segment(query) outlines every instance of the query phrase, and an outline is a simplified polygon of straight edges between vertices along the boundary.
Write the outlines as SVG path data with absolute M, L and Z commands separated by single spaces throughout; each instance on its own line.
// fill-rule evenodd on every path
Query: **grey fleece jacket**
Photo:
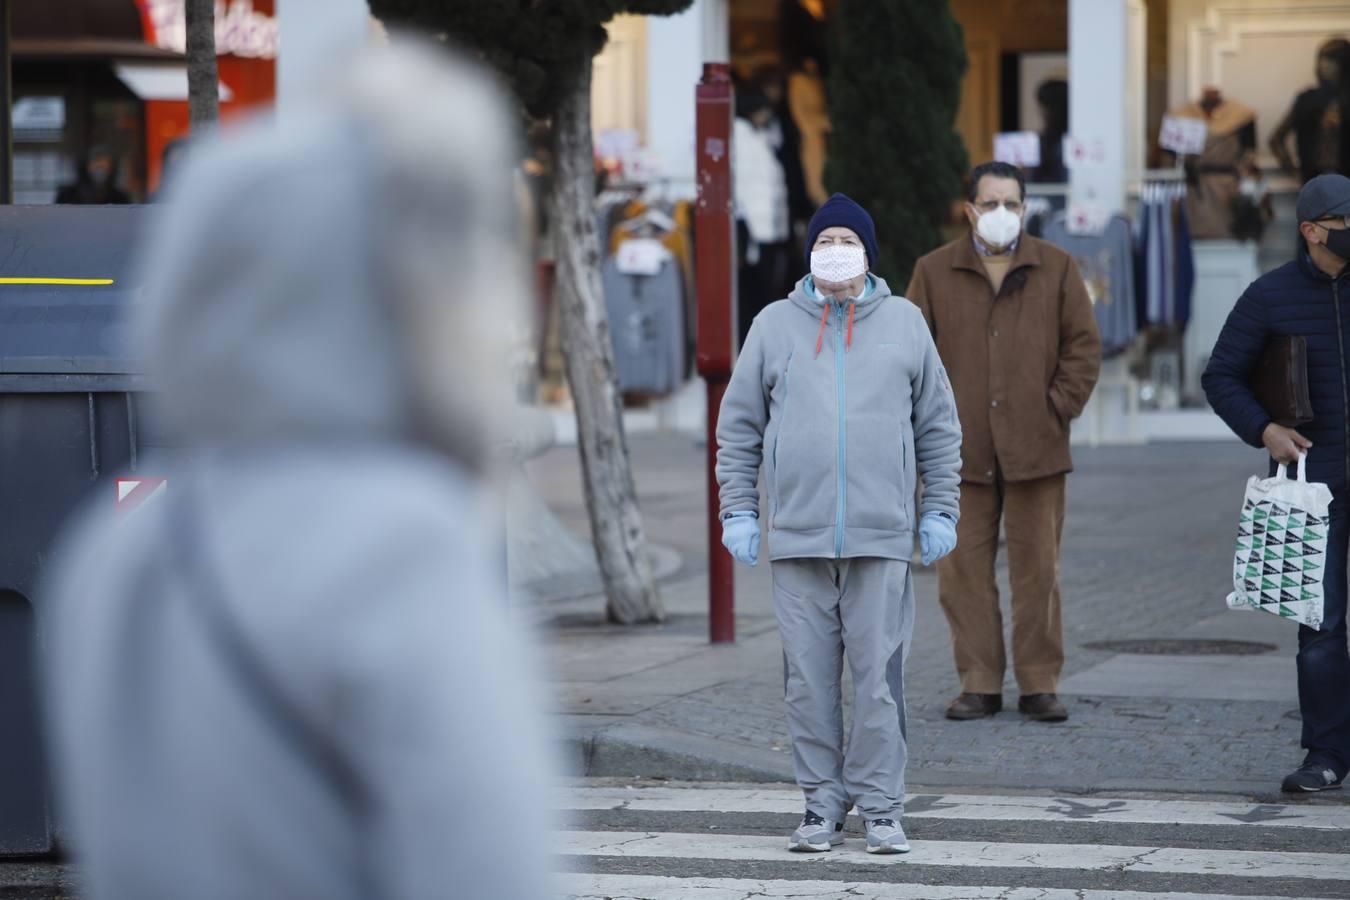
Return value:
M 961 431 L 951 386 L 921 312 L 876 277 L 872 291 L 856 302 L 850 341 L 849 304 L 815 299 L 807 279 L 801 280 L 788 298 L 770 305 L 755 318 L 719 411 L 717 467 L 722 516 L 759 512 L 758 474 L 763 465 L 769 505 L 768 528 L 771 559 L 881 557 L 908 561 L 912 556 L 917 480 L 923 478 L 922 513 L 939 512 L 958 518 Z
M 157 390 L 144 396 L 155 429 L 174 454 L 142 461 L 142 471 L 169 477 L 163 495 L 126 517 L 101 496 L 53 554 L 57 568 L 39 606 L 52 751 L 63 813 L 91 900 L 310 900 L 442 900 L 449 897 L 531 900 L 558 895 L 548 873 L 549 734 L 535 698 L 532 641 L 507 613 L 499 531 L 483 484 L 442 444 L 494 426 L 464 410 L 510 383 L 489 367 L 515 291 L 503 278 L 520 235 L 510 224 L 509 115 L 485 74 L 394 39 L 314 83 L 319 96 L 299 96 L 284 125 L 237 129 L 194 148 L 145 242 L 145 283 L 127 356 L 144 362 Z M 492 318 L 476 319 L 473 300 L 494 288 Z

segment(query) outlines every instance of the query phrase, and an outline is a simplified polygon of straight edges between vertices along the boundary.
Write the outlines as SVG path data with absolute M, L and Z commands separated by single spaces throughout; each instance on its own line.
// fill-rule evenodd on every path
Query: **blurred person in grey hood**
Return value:
M 147 246 L 144 295 L 133 330 L 157 391 L 149 397 L 157 426 L 177 448 L 165 491 L 125 518 L 95 510 L 65 539 L 43 624 L 53 750 L 66 824 L 93 898 L 538 898 L 548 896 L 545 735 L 533 704 L 531 652 L 506 621 L 496 517 L 486 501 L 486 455 L 509 390 L 502 337 L 524 290 L 509 163 L 515 156 L 507 108 L 482 73 L 420 45 L 396 43 L 332 74 L 306 103 L 287 107 L 284 118 L 196 147 L 174 183 Z

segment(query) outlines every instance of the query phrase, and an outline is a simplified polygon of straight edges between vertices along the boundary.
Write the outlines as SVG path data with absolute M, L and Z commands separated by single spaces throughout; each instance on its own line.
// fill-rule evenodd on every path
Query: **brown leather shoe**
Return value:
M 1034 721 L 1055 722 L 1065 721 L 1068 717 L 1068 711 L 1065 705 L 1052 692 L 1020 696 L 1018 706 L 1019 711 Z
M 991 716 L 1002 710 L 1002 696 L 998 694 L 983 694 L 962 692 L 949 706 L 946 712 L 947 718 L 955 720 L 972 720 Z

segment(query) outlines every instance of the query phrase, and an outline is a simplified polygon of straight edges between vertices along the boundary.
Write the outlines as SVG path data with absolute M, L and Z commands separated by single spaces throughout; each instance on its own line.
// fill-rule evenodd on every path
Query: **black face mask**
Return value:
M 1343 229 L 1333 230 L 1320 225 L 1327 234 L 1324 245 L 1328 251 L 1343 260 L 1350 262 L 1350 229 Z

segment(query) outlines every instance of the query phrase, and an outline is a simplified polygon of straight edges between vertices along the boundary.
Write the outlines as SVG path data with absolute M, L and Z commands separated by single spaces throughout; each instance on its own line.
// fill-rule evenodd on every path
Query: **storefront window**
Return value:
M 64 151 L 64 140 L 67 117 L 67 103 L 64 94 L 52 93 L 17 97 L 13 106 L 14 148 L 14 203 L 23 205 L 53 203 L 60 186 L 73 180 L 75 175 L 74 169 Z

